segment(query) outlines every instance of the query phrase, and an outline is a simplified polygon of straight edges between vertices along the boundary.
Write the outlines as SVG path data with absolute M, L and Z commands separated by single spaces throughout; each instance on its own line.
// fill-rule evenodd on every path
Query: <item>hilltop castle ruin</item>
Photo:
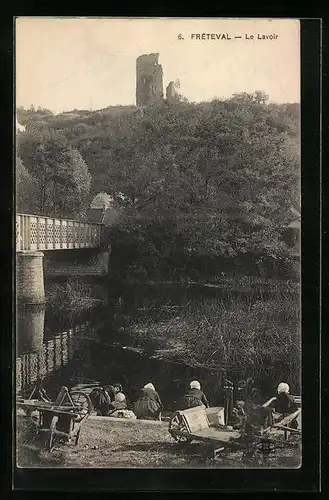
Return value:
M 153 53 L 149 54 L 143 54 L 136 59 L 136 103 L 137 107 L 147 106 L 147 105 L 160 102 L 164 100 L 163 83 L 163 72 L 161 64 L 158 63 L 159 53 Z M 178 83 L 170 82 L 166 89 L 166 97 L 167 101 L 173 103 L 179 101 L 181 96 L 176 90 Z

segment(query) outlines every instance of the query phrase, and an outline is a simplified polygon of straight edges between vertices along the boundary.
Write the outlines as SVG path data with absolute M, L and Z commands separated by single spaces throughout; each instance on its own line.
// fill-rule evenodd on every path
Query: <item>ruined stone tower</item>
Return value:
M 153 103 L 162 101 L 163 97 L 163 73 L 162 66 L 158 63 L 159 53 L 153 53 L 149 54 L 145 54 L 138 57 L 136 61 L 136 106 L 145 106 Z
M 180 87 L 179 81 L 178 80 L 175 82 L 171 81 L 166 88 L 166 96 L 167 102 L 171 103 L 175 103 L 179 102 L 180 98 L 179 94 L 176 89 Z

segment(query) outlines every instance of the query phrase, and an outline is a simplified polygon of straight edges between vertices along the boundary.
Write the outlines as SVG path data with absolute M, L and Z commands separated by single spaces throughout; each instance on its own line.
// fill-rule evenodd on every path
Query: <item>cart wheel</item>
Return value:
M 92 402 L 91 401 L 88 395 L 81 391 L 73 391 L 69 393 L 74 405 L 78 408 L 79 411 L 83 411 L 89 414 L 90 414 L 93 408 Z
M 175 413 L 170 417 L 168 431 L 169 429 L 170 434 L 175 431 L 179 430 L 180 426 L 180 417 L 178 413 Z
M 187 443 L 192 442 L 193 438 L 189 436 L 189 432 L 184 423 L 183 420 L 178 412 L 175 412 L 171 417 L 169 423 L 169 429 L 168 427 L 169 432 L 174 439 L 179 442 L 183 443 Z M 177 434 L 177 431 L 186 433 L 185 435 Z
M 56 417 L 55 415 L 52 419 L 50 426 L 49 433 L 50 434 L 48 446 L 49 451 L 52 451 L 54 444 L 55 434 L 56 426 L 58 419 L 57 415 Z
M 191 443 L 193 439 L 192 437 L 189 437 L 185 435 L 184 436 L 180 435 L 177 435 L 176 438 L 177 441 L 181 443 Z

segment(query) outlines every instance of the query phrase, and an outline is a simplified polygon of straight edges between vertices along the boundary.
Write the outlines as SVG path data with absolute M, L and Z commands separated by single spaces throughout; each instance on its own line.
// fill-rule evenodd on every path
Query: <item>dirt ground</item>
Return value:
M 45 445 L 36 435 L 35 429 L 28 418 L 20 415 L 17 419 L 16 434 L 16 461 L 18 467 L 39 468 L 210 468 L 257 468 L 261 467 L 286 468 L 297 468 L 300 464 L 300 447 L 298 441 L 292 441 L 290 448 L 277 448 L 274 454 L 268 459 L 268 463 L 264 464 L 262 456 L 259 452 L 252 458 L 246 458 L 242 456 L 242 452 L 223 451 L 217 460 L 213 459 L 212 446 L 194 441 L 188 444 L 176 443 L 168 432 L 168 423 L 157 423 L 141 421 L 122 421 L 88 419 L 82 428 L 79 442 L 77 446 L 67 444 L 57 443 L 51 453 L 47 450 Z

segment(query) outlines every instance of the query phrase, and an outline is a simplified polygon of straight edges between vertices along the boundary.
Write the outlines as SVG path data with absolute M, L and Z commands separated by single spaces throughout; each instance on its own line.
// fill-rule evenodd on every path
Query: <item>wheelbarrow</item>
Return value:
M 214 458 L 216 459 L 219 453 L 228 447 L 235 448 L 234 440 L 240 437 L 240 432 L 232 429 L 224 424 L 224 408 L 220 407 L 215 407 L 204 409 L 202 406 L 174 412 L 170 419 L 168 429 L 171 436 L 180 443 L 189 443 L 194 440 L 209 443 L 213 445 Z
M 34 411 L 38 412 L 39 416 L 37 426 L 37 431 L 38 435 L 45 436 L 48 444 L 48 449 L 52 451 L 56 437 L 65 442 L 78 444 L 82 424 L 83 424 L 90 414 L 92 410 L 92 404 L 88 395 L 80 391 L 70 391 L 63 385 L 55 401 L 56 402 L 33 400 L 25 400 L 17 402 L 17 406 L 25 410 L 28 415 Z

